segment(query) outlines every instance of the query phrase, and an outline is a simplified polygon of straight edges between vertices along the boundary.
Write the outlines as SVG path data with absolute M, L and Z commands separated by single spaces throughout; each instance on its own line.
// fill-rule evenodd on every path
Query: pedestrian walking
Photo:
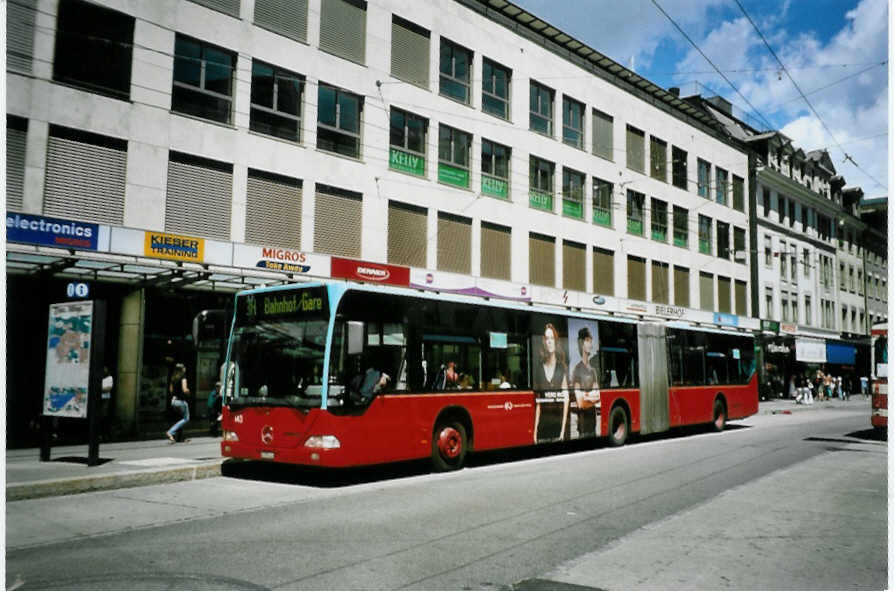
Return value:
M 182 439 L 182 428 L 190 421 L 189 412 L 188 397 L 190 393 L 186 376 L 186 367 L 181 363 L 177 363 L 169 383 L 169 393 L 171 397 L 171 406 L 179 412 L 182 417 L 165 433 L 171 444 L 178 442 L 177 435 Z
M 217 381 L 210 393 L 207 401 L 207 405 L 209 425 L 209 429 L 211 436 L 216 437 L 219 435 L 222 404 L 221 390 L 221 382 Z

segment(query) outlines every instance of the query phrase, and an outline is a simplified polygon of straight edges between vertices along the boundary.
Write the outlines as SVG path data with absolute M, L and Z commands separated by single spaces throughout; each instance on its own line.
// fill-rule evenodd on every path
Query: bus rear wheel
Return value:
M 624 445 L 627 439 L 629 432 L 629 422 L 626 411 L 620 406 L 615 406 L 612 410 L 609 416 L 609 444 L 613 447 L 619 447 Z
M 457 470 L 463 466 L 467 450 L 467 437 L 466 430 L 463 424 L 457 421 L 444 421 L 437 424 L 433 432 L 432 445 L 432 462 L 435 470 L 441 472 Z
M 714 402 L 712 427 L 714 431 L 719 432 L 723 431 L 725 427 L 727 418 L 726 407 L 723 401 L 718 398 Z

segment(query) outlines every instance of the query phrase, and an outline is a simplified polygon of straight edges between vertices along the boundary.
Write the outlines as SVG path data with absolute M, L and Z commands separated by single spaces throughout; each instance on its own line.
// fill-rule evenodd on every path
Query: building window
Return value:
M 614 252 L 594 247 L 593 250 L 593 292 L 597 294 L 614 295 Z
M 440 124 L 439 129 L 439 157 L 438 178 L 439 182 L 465 188 L 470 187 L 470 151 L 472 140 L 471 134 Z
M 717 256 L 724 259 L 730 259 L 730 235 L 729 231 L 730 227 L 729 224 L 723 222 L 717 221 Z
M 586 291 L 586 254 L 587 250 L 585 245 L 571 241 L 563 240 L 562 245 L 563 276 L 562 281 L 562 287 L 567 290 Z
M 734 226 L 733 231 L 734 238 L 733 241 L 734 254 L 734 261 L 745 265 L 748 259 L 746 246 L 745 243 L 745 230 Z
M 658 180 L 665 182 L 667 181 L 667 142 L 650 135 L 650 176 Z
M 798 323 L 800 319 L 799 318 L 799 312 L 798 297 L 796 293 L 792 295 L 791 303 L 792 313 L 792 322 Z
M 195 3 L 224 13 L 239 18 L 240 0 L 189 0 Z
M 391 63 L 391 75 L 395 77 L 425 89 L 429 89 L 430 31 L 392 14 Z
M 583 201 L 585 174 L 563 167 L 563 201 L 562 205 L 563 215 L 578 219 L 583 219 Z
M 553 211 L 554 175 L 555 165 L 551 162 L 532 156 L 529 161 L 530 165 L 529 170 L 529 204 L 531 208 Z
M 733 208 L 738 211 L 743 212 L 745 211 L 744 193 L 744 180 L 737 176 L 733 175 L 732 191 L 733 193 Z
M 845 271 L 845 265 L 842 261 L 839 265 L 839 287 L 842 291 L 846 289 L 846 279 L 847 277 Z
M 804 300 L 804 324 L 809 326 L 812 322 L 812 312 L 811 295 L 805 295 Z
M 503 119 L 509 119 L 510 115 L 509 107 L 510 93 L 511 70 L 485 58 L 483 62 L 482 103 L 482 110 Z
M 627 260 L 628 298 L 635 300 L 646 301 L 646 260 L 639 257 L 628 255 Z
M 420 176 L 426 176 L 426 155 L 428 120 L 420 116 L 392 107 L 390 117 L 390 140 L 389 165 L 391 169 Z
M 470 92 L 470 87 L 472 60 L 472 52 L 467 49 L 442 38 L 440 48 L 440 94 L 465 104 L 470 104 L 471 97 Z
M 442 212 L 438 212 L 437 261 L 437 269 L 467 275 L 471 272 L 471 233 L 472 223 L 471 219 Z
M 698 189 L 698 195 L 703 198 L 710 199 L 709 185 L 710 183 L 710 173 L 711 165 L 707 162 L 701 159 L 697 159 Z
M 668 263 L 657 261 L 652 261 L 651 267 L 652 291 L 652 302 L 667 304 L 669 302 L 669 267 Z
M 482 221 L 481 226 L 480 254 L 481 276 L 491 278 L 507 280 L 511 280 L 511 228 Z
M 770 192 L 759 187 L 758 191 L 758 195 L 762 203 L 763 209 L 763 217 L 768 218 L 770 210 Z
M 712 218 L 703 215 L 699 215 L 699 253 L 711 255 L 713 251 L 712 247 L 713 243 L 712 236 Z
M 772 267 L 773 260 L 772 243 L 772 238 L 768 235 L 764 235 L 764 243 L 765 265 L 767 267 Z
M 252 70 L 250 129 L 256 132 L 296 142 L 300 141 L 301 117 L 301 107 L 304 85 L 304 77 L 253 59 Z
M 25 161 L 27 138 L 28 120 L 12 115 L 7 114 L 6 121 L 6 204 L 8 210 L 15 211 L 22 211 L 25 173 Z
M 674 186 L 684 190 L 688 189 L 688 156 L 687 152 L 673 145 L 672 150 L 672 181 Z
M 689 269 L 674 265 L 674 305 L 682 307 L 689 307 L 690 303 Z
M 564 95 L 563 100 L 563 143 L 583 150 L 584 132 L 584 125 L 583 121 L 584 105 L 577 101 Z
M 320 34 L 319 47 L 323 50 L 348 60 L 361 64 L 365 64 L 366 13 L 367 3 L 362 0 L 321 0 L 320 13 Z
M 235 60 L 235 54 L 215 46 L 176 34 L 172 99 L 172 111 L 179 112 L 227 124 L 231 123 L 232 111 L 232 85 Z
M 639 236 L 644 236 L 644 207 L 645 195 L 641 193 L 631 190 L 627 190 L 627 232 Z
M 7 69 L 26 74 L 32 74 L 33 52 L 37 11 L 34 5 L 14 2 L 6 2 L 6 41 Z
M 810 251 L 805 247 L 802 251 L 802 273 L 805 278 L 810 278 L 810 260 L 809 262 L 810 255 Z
M 553 90 L 550 89 L 531 80 L 530 85 L 530 129 L 536 132 L 552 137 L 553 135 Z
M 135 19 L 128 15 L 89 3 L 72 0 L 61 0 L 58 10 L 55 51 L 53 66 L 53 77 L 55 81 L 71 84 L 92 92 L 123 99 L 130 98 L 133 40 Z
M 714 275 L 706 272 L 699 272 L 699 285 L 700 299 L 699 304 L 701 310 L 712 311 L 714 310 Z
M 50 124 L 47 140 L 45 178 L 41 213 L 48 216 L 113 225 L 121 225 L 124 219 L 128 153 L 128 142 L 122 139 L 105 136 Z M 197 208 L 202 206 L 196 192 L 192 196 Z M 23 177 L 25 170 L 24 153 L 20 153 Z M 9 205 L 13 204 L 13 195 L 7 195 Z M 203 187 L 192 187 L 200 192 Z M 7 132 L 13 131 L 8 127 Z
M 668 214 L 667 202 L 653 198 L 651 200 L 651 238 L 656 241 L 667 242 Z
M 427 239 L 427 209 L 413 205 L 389 200 L 388 205 L 387 232 L 387 261 L 392 264 L 421 267 L 426 266 L 428 240 Z
M 789 301 L 787 292 L 781 292 L 781 314 L 783 322 L 790 322 L 791 320 L 789 309 Z
M 360 158 L 360 125 L 363 102 L 360 96 L 320 83 L 318 89 L 318 114 L 317 147 L 322 150 L 354 158 Z
M 608 160 L 613 161 L 613 118 L 609 115 L 594 109 L 593 112 L 593 136 L 592 141 L 594 154 Z
M 787 273 L 787 266 L 788 252 L 787 247 L 785 242 L 781 242 L 780 245 L 779 259 L 780 261 L 780 276 L 783 280 L 786 279 Z
M 773 303 L 773 287 L 765 287 L 765 295 L 766 317 L 771 319 L 775 317 L 775 313 Z
M 362 194 L 327 185 L 316 183 L 315 188 L 313 251 L 317 252 L 352 258 L 360 258 L 363 234 L 362 213 Z
M 786 211 L 786 201 L 785 196 L 779 195 L 778 200 L 778 216 L 780 224 L 784 223 Z
M 534 233 L 529 233 L 529 283 L 551 287 L 555 287 L 555 238 Z
M 254 13 L 254 23 L 259 26 L 290 38 L 306 43 L 307 33 L 308 0 L 295 0 L 285 3 L 278 0 L 255 0 Z
M 718 311 L 721 313 L 732 313 L 732 303 L 731 282 L 730 278 L 717 275 L 717 281 Z
M 735 314 L 742 316 L 747 316 L 747 282 L 738 280 L 735 280 Z
M 231 215 L 233 196 L 233 164 L 210 160 L 176 152 L 170 150 L 169 155 L 164 213 L 164 232 L 192 235 L 224 241 L 231 241 Z
M 246 197 L 245 242 L 262 246 L 273 245 L 289 248 L 300 249 L 301 245 L 303 184 L 301 180 L 252 169 L 248 169 Z
M 792 249 L 790 257 L 790 278 L 793 283 L 797 281 L 797 247 L 794 245 L 792 245 Z
M 723 205 L 727 205 L 728 181 L 728 172 L 718 167 L 716 169 L 716 202 Z
M 611 227 L 612 223 L 613 191 L 613 184 L 607 181 L 594 177 L 592 178 L 593 185 L 593 222 L 596 224 Z
M 509 199 L 511 148 L 482 138 L 481 164 L 482 172 L 481 189 L 482 193 L 503 199 Z
M 645 167 L 644 140 L 645 136 L 644 132 L 628 125 L 626 134 L 627 142 L 626 150 L 627 160 L 627 168 L 643 173 L 645 172 Z
M 673 206 L 673 240 L 674 246 L 688 248 L 688 209 L 677 206 Z

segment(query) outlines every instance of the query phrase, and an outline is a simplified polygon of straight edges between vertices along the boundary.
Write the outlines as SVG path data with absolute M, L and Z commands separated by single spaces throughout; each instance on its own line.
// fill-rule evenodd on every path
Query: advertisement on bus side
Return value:
M 534 319 L 534 331 L 530 349 L 535 352 L 533 368 L 533 386 L 536 401 L 535 418 L 535 442 L 557 441 L 597 436 L 600 432 L 601 406 L 598 366 L 599 335 L 597 322 L 588 320 L 544 315 L 536 315 Z

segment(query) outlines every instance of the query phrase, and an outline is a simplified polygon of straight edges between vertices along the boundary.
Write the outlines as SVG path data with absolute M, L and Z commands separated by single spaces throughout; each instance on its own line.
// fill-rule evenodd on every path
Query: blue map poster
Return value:
M 93 301 L 53 304 L 49 307 L 49 318 L 45 383 L 43 403 L 43 414 L 47 416 L 86 418 L 90 367 L 90 355 L 93 309 Z

